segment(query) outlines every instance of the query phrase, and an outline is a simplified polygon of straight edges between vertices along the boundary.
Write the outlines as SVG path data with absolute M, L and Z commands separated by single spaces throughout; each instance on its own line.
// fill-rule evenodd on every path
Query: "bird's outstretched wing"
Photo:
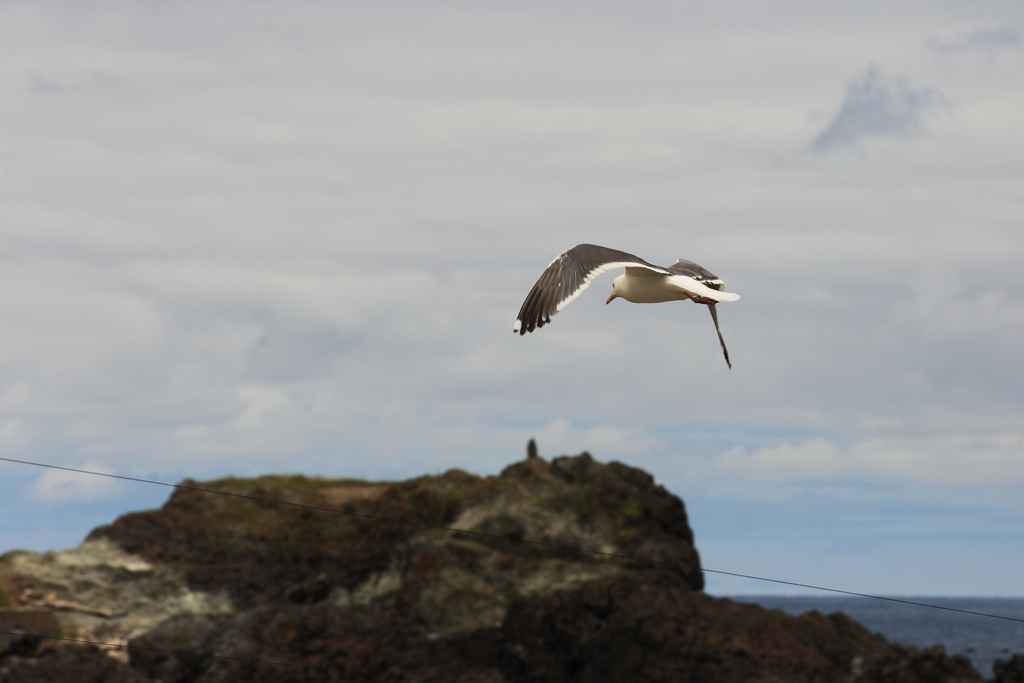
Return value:
M 698 282 L 711 289 L 724 292 L 724 281 L 720 278 L 701 266 L 693 262 L 682 259 L 678 259 L 675 264 L 666 269 L 674 275 L 687 277 Z
M 665 269 L 674 274 L 688 276 L 714 289 L 721 290 L 724 286 L 724 282 L 718 277 L 703 267 L 691 261 L 682 259 L 678 259 L 676 263 Z
M 728 302 L 735 301 L 740 298 L 738 294 L 724 291 L 724 282 L 719 278 L 706 269 L 693 262 L 680 259 L 673 265 L 666 269 L 671 273 L 668 282 L 690 294 L 697 303 L 709 304 L 724 301 Z
M 550 322 L 551 318 L 577 297 L 599 275 L 611 269 L 623 267 L 637 267 L 668 275 L 672 274 L 669 270 L 649 263 L 632 254 L 591 244 L 581 244 L 565 251 L 552 261 L 529 293 L 521 308 L 513 329 L 523 335 Z

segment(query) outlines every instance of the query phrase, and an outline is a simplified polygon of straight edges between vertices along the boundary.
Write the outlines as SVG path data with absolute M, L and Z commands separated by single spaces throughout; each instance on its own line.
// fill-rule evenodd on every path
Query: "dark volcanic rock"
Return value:
M 1008 660 L 997 660 L 994 665 L 995 683 L 1024 683 L 1024 654 L 1015 654 Z
M 119 576 L 149 578 L 124 583 L 126 591 L 181 582 L 182 610 L 169 614 L 166 600 L 118 597 L 117 605 L 145 605 L 152 619 L 111 616 L 107 637 L 131 638 L 130 666 L 91 650 L 66 645 L 5 662 L 0 683 L 46 672 L 48 681 L 106 680 L 220 683 L 226 682 L 439 680 L 454 683 L 688 681 L 884 681 L 922 683 L 982 680 L 964 658 L 892 645 L 841 614 L 796 617 L 705 595 L 698 556 L 683 504 L 644 472 L 618 463 L 600 464 L 586 454 L 547 461 L 534 455 L 493 477 L 481 478 L 459 471 L 397 483 L 277 477 L 184 484 L 160 510 L 127 515 L 95 531 L 83 547 L 135 569 Z M 20 555 L 9 560 L 10 567 L 38 567 L 48 580 L 7 572 L 12 586 L 65 586 L 50 566 Z M 1003 667 L 1013 681 L 1016 659 Z M 65 605 L 76 595 L 61 593 Z
M 0 653 L 20 654 L 27 649 L 33 649 L 39 642 L 39 636 L 44 636 L 58 628 L 57 622 L 50 610 L 32 609 L 21 609 L 0 607 Z
M 92 532 L 89 540 L 106 539 L 151 563 L 181 569 L 192 589 L 208 591 L 226 590 L 242 609 L 266 601 L 316 602 L 332 590 L 353 591 L 382 576 L 417 579 L 455 570 L 481 577 L 489 583 L 518 583 L 540 571 L 536 588 L 560 580 L 550 573 L 600 575 L 645 565 L 637 562 L 614 562 L 607 556 L 582 553 L 573 547 L 641 557 L 658 562 L 693 590 L 704 586 L 684 506 L 643 471 L 617 463 L 600 464 L 585 454 L 547 462 L 538 457 L 506 468 L 501 477 L 479 478 L 460 471 L 393 484 L 308 479 L 301 477 L 265 477 L 255 480 L 224 480 L 191 486 L 235 495 L 225 496 L 182 488 L 159 510 L 127 515 Z M 439 528 L 447 525 L 473 533 L 452 533 Z M 502 594 L 518 590 L 515 586 L 502 585 Z
M 94 646 L 56 647 L 39 647 L 32 657 L 18 656 L 0 658 L 0 682 L 8 683 L 158 683 L 145 677 L 141 672 L 114 659 Z

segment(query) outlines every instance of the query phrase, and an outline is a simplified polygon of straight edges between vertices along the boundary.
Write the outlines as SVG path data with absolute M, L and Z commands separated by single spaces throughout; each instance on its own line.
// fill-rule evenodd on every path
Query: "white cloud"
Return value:
M 0 258 L 0 424 L 17 423 L 22 447 L 99 460 L 119 471 L 302 469 L 327 463 L 411 474 L 436 462 L 487 453 L 489 469 L 519 454 L 531 434 L 548 454 L 589 449 L 599 458 L 668 458 L 676 444 L 651 435 L 705 430 L 744 443 L 772 441 L 771 433 L 907 436 L 938 410 L 957 410 L 966 395 L 978 415 L 1024 413 L 1011 378 L 1023 368 L 1012 340 L 1024 335 L 1017 262 L 1023 208 L 1016 188 L 1024 149 L 1016 124 L 1024 93 L 1014 76 L 945 74 L 923 44 L 930 35 L 962 35 L 957 13 L 907 11 L 881 27 L 856 12 L 811 17 L 799 3 L 768 11 L 753 2 L 742 7 L 766 23 L 735 24 L 735 9 L 697 10 L 641 3 L 626 21 L 615 7 L 600 5 L 569 27 L 559 6 L 404 8 L 313 7 L 283 14 L 274 3 L 255 3 L 240 15 L 224 6 L 142 4 L 125 11 L 93 7 L 74 16 L 25 5 L 0 7 L 0 93 L 5 103 L 0 140 Z M 582 241 L 604 243 L 664 264 L 688 257 L 719 273 L 744 299 L 719 311 L 735 369 L 726 371 L 707 312 L 693 305 L 603 306 L 608 274 L 539 333 L 520 338 L 510 328 L 525 292 L 555 253 Z M 934 105 L 926 82 L 956 98 L 957 111 L 938 135 L 914 140 L 913 155 L 870 159 L 798 153 L 812 135 L 806 115 L 869 57 L 908 75 L 903 85 L 869 72 L 855 83 L 827 143 L 915 129 Z
M 947 55 L 965 52 L 978 51 L 993 55 L 1006 49 L 1016 47 L 1022 43 L 1022 33 L 1020 29 L 1010 26 L 996 26 L 976 30 L 961 34 L 956 38 L 951 40 L 929 39 L 928 45 L 938 53 L 942 55 Z
M 116 498 L 124 492 L 124 483 L 108 477 L 64 470 L 46 469 L 33 483 L 28 491 L 28 498 L 37 502 L 49 504 L 71 504 L 81 502 L 91 502 Z M 94 462 L 89 462 L 77 469 L 106 474 L 114 474 L 109 468 Z
M 531 436 L 537 441 L 540 456 L 549 458 L 561 455 L 574 455 L 586 450 L 603 460 L 627 460 L 644 455 L 664 445 L 656 439 L 646 437 L 637 430 L 631 430 L 607 426 L 602 426 L 585 429 L 574 427 L 568 420 L 556 420 L 536 430 L 536 434 Z
M 798 444 L 759 448 L 751 452 L 741 447 L 733 448 L 717 457 L 713 463 L 718 471 L 744 479 L 771 482 L 826 480 L 884 481 L 953 484 L 1024 484 L 1024 437 L 1019 433 L 997 433 L 998 434 L 936 436 L 916 438 L 874 438 L 862 440 L 848 447 L 840 447 L 824 439 L 814 439 Z

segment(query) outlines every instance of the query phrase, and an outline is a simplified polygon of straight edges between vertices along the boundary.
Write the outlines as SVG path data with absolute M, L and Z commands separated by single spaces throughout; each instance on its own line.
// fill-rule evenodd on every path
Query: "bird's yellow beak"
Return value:
M 610 294 L 606 301 L 606 305 L 610 303 L 615 297 L 615 296 L 614 292 Z

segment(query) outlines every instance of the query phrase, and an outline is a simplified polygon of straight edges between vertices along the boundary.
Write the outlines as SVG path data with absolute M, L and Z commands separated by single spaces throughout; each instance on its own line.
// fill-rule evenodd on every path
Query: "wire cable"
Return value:
M 507 541 L 504 535 L 462 529 L 412 520 L 408 520 L 287 501 L 275 500 L 263 497 L 180 484 L 174 484 L 152 480 L 79 469 L 29 461 L 0 457 L 1 461 L 149 484 L 184 490 L 232 497 L 363 518 L 409 525 Z M 1024 623 L 1024 619 L 907 600 L 763 577 L 701 567 L 702 571 L 712 573 L 853 596 L 917 606 L 984 617 Z M 521 539 L 516 543 L 566 550 L 617 559 L 663 566 L 676 567 L 675 563 L 543 541 Z

